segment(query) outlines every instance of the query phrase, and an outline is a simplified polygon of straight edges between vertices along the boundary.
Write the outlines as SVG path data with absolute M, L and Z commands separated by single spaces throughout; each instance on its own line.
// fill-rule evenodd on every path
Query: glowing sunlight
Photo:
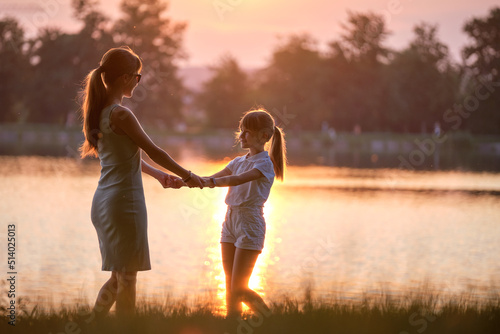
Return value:
M 210 267 L 208 280 L 211 282 L 215 282 L 216 287 L 217 305 L 216 305 L 221 313 L 225 312 L 225 279 L 221 256 L 220 245 L 220 232 L 227 208 L 226 204 L 223 202 L 227 193 L 227 189 L 224 189 L 224 191 L 220 191 L 213 202 L 221 204 L 214 204 L 213 212 L 208 230 L 209 241 L 206 251 L 208 259 L 204 264 Z

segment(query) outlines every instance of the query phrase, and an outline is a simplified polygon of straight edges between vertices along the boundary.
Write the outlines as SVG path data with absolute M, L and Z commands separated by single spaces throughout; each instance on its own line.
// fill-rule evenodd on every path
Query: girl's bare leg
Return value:
M 116 272 L 112 272 L 110 279 L 102 286 L 98 294 L 94 307 L 94 314 L 101 316 L 106 316 L 109 312 L 110 309 L 116 300 L 117 290 L 118 285 L 117 280 Z
M 136 292 L 137 272 L 116 272 L 118 285 L 116 299 L 116 314 L 119 316 L 130 316 L 134 315 L 135 311 Z
M 267 315 L 270 314 L 270 310 L 260 295 L 248 287 L 249 280 L 258 257 L 260 253 L 259 251 L 247 250 L 236 248 L 233 262 L 231 286 L 231 293 L 232 303 L 244 302 L 255 313 L 259 313 L 263 312 Z
M 233 243 L 227 243 L 223 242 L 221 245 L 221 250 L 223 266 L 225 274 L 226 290 L 226 294 L 227 316 L 229 317 L 236 316 L 240 315 L 242 310 L 241 303 L 236 300 L 232 297 L 232 283 L 231 285 L 232 277 L 233 265 L 236 248 Z

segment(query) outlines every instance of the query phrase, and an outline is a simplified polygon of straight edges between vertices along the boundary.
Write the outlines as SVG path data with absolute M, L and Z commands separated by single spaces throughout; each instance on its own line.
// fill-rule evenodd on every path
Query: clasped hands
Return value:
M 213 188 L 214 186 L 209 177 L 200 177 L 192 173 L 191 177 L 186 183 L 180 178 L 176 176 L 165 173 L 162 173 L 158 178 L 158 180 L 164 188 L 171 188 L 178 189 L 182 187 L 197 188 L 201 188 L 206 187 Z

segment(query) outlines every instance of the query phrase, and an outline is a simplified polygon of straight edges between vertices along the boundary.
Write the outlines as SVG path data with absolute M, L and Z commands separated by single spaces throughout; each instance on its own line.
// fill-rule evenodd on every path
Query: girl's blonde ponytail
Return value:
M 286 145 L 283 131 L 278 127 L 274 125 L 274 131 L 271 143 L 270 153 L 270 157 L 273 163 L 276 177 L 283 182 L 285 170 L 287 162 L 286 153 Z

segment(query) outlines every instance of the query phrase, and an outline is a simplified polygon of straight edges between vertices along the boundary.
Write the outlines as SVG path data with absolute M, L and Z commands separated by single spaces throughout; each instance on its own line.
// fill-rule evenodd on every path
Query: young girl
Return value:
M 104 54 L 99 67 L 93 70 L 87 75 L 83 92 L 83 130 L 85 140 L 80 149 L 82 158 L 88 156 L 98 156 L 101 164 L 101 175 L 92 203 L 91 218 L 97 232 L 102 259 L 102 271 L 111 271 L 111 277 L 101 288 L 93 310 L 100 315 L 106 315 L 116 301 L 116 313 L 129 315 L 134 313 L 135 305 L 137 271 L 151 270 L 147 233 L 147 216 L 142 181 L 141 171 L 158 179 L 163 186 L 177 188 L 184 184 L 181 180 L 152 167 L 141 159 L 141 150 L 145 151 L 151 159 L 163 167 L 182 177 L 188 186 L 203 188 L 202 179 L 177 164 L 168 154 L 153 143 L 141 126 L 132 111 L 121 105 L 124 97 L 130 98 L 141 77 L 142 64 L 140 58 L 128 47 L 112 48 Z
M 239 138 L 242 148 L 248 149 L 248 153 L 233 160 L 221 171 L 205 179 L 205 184 L 211 187 L 230 187 L 225 201 L 228 207 L 221 235 L 221 248 L 223 265 L 226 279 L 226 300 L 228 317 L 239 316 L 241 312 L 241 302 L 243 302 L 255 312 L 270 310 L 259 295 L 248 287 L 248 283 L 257 259 L 263 248 L 266 228 L 263 212 L 263 206 L 269 195 L 275 176 L 282 181 L 286 164 L 286 148 L 282 130 L 276 126 L 273 117 L 264 109 L 247 111 L 239 123 Z M 265 144 L 271 140 L 270 155 L 265 149 Z

